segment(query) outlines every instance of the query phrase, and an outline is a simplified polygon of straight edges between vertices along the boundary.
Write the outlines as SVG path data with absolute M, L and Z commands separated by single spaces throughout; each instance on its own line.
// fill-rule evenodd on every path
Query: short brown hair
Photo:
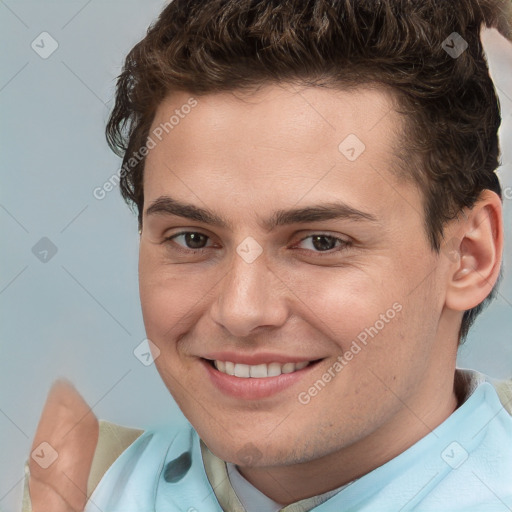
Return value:
M 162 100 L 173 91 L 187 91 L 196 95 L 253 88 L 270 83 L 290 82 L 302 85 L 341 87 L 370 83 L 380 84 L 394 92 L 406 119 L 402 147 L 397 149 L 401 158 L 400 170 L 417 183 L 423 193 L 426 232 L 433 250 L 441 251 L 444 224 L 458 215 L 463 207 L 473 207 L 483 189 L 489 189 L 501 196 L 501 187 L 495 171 L 499 164 L 498 128 L 501 120 L 498 100 L 482 48 L 480 30 L 483 24 L 509 30 L 497 0 L 336 0 L 173 0 L 163 11 L 142 40 L 129 52 L 117 83 L 115 104 L 106 129 L 108 144 L 124 160 L 120 186 L 125 201 L 136 206 L 142 226 L 144 157 L 129 166 L 131 156 L 146 144 L 155 113 Z M 462 342 L 475 318 L 494 295 L 496 285 L 492 293 L 478 306 L 464 313 L 459 335 Z M 447 52 L 445 41 L 452 45 L 454 36 L 468 48 L 457 58 Z

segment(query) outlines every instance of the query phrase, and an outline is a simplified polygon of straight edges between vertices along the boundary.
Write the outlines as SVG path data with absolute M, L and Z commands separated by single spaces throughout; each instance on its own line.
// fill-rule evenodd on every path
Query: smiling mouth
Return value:
M 291 362 L 287 363 L 282 363 L 274 362 L 267 364 L 250 365 L 246 364 L 236 363 L 230 361 L 212 360 L 205 359 L 207 362 L 221 373 L 232 376 L 248 379 L 250 378 L 259 379 L 271 377 L 277 377 L 283 374 L 288 374 L 296 372 L 313 365 L 322 360 L 321 358 L 313 361 L 307 361 L 296 363 Z

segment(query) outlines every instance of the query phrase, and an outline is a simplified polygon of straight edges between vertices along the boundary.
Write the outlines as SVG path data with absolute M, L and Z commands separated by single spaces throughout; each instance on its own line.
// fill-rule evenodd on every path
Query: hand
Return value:
M 93 458 L 99 435 L 99 422 L 88 405 L 68 381 L 58 380 L 52 386 L 43 409 L 32 446 L 29 461 L 30 476 L 29 487 L 33 512 L 82 512 L 86 502 L 87 483 Z M 57 452 L 57 457 L 53 463 L 48 464 Z M 48 443 L 50 447 L 44 445 L 40 448 L 41 443 Z

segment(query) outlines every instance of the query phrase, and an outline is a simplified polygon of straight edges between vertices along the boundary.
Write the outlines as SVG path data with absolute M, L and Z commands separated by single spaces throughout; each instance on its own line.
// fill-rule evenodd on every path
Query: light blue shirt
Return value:
M 466 401 L 448 418 L 434 430 L 400 455 L 347 486 L 323 503 L 313 508 L 314 512 L 505 512 L 512 509 L 512 418 L 502 405 L 494 388 L 489 382 L 481 381 Z M 197 433 L 190 427 L 183 429 L 159 429 L 147 431 L 126 450 L 109 469 L 90 498 L 84 512 L 169 512 L 173 511 L 196 512 L 222 512 L 205 472 Z M 294 510 L 292 504 L 282 510 Z

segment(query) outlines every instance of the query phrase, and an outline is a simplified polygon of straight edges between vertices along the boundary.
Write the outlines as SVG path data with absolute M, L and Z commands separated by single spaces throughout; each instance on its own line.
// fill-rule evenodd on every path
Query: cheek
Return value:
M 142 311 L 147 334 L 149 338 L 154 337 L 156 341 L 162 341 L 162 338 L 173 339 L 186 324 L 190 324 L 190 317 L 196 314 L 200 310 L 202 301 L 206 298 L 215 283 L 213 272 L 200 272 L 185 264 L 168 264 L 162 255 L 156 254 L 156 250 L 141 246 L 139 261 L 139 289 Z
M 380 272 L 369 269 L 337 269 L 329 274 L 316 271 L 316 275 L 306 275 L 292 283 L 290 274 L 290 287 L 300 299 L 300 316 L 334 344 L 333 357 L 342 356 L 342 371 L 337 379 L 333 387 L 339 386 L 343 393 L 353 393 L 352 383 L 357 383 L 364 387 L 381 386 L 380 380 L 372 372 L 377 375 L 390 387 L 404 389 L 409 387 L 414 372 L 421 373 L 428 359 L 430 347 L 428 341 L 435 336 L 434 310 L 430 314 L 434 291 L 427 285 L 411 295 L 411 277 L 394 269 L 379 266 Z M 325 394 L 322 400 L 330 400 Z
M 380 274 L 371 268 L 353 265 L 343 268 L 334 268 L 310 267 L 307 272 L 280 272 L 284 282 L 294 298 L 294 312 L 304 319 L 318 330 L 324 333 L 326 338 L 335 341 L 342 351 L 348 349 L 352 341 L 358 338 L 363 341 L 369 336 L 368 331 L 375 332 L 375 323 L 377 332 L 387 330 L 389 325 L 396 322 L 403 300 L 403 296 L 396 282 L 384 283 Z

